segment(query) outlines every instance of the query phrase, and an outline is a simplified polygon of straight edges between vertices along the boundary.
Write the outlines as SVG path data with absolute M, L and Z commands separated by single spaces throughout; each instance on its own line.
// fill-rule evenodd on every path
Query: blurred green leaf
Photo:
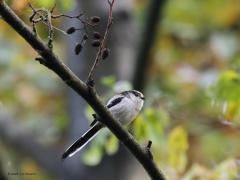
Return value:
M 240 95 L 239 97 L 240 87 L 240 76 L 237 72 L 229 70 L 229 71 L 224 72 L 219 78 L 216 84 L 211 87 L 212 93 L 213 91 L 213 95 L 217 100 L 228 101 L 240 101 Z
M 76 5 L 76 1 L 75 0 L 71 0 L 65 1 L 67 0 L 61 0 L 60 2 L 62 9 L 66 11 L 66 10 L 70 10 L 74 8 Z
M 91 115 L 95 114 L 95 113 L 91 106 L 89 105 L 86 106 L 85 114 L 88 120 L 91 121 L 93 120 L 93 116 Z
M 119 143 L 117 138 L 112 134 L 111 134 L 109 138 L 107 140 L 105 144 L 105 149 L 107 153 L 107 154 L 111 155 L 116 153 L 119 147 Z
M 54 6 L 55 2 L 55 0 L 37 0 L 38 5 L 39 7 L 52 8 Z
M 202 156 L 205 157 L 211 157 L 212 161 L 213 161 L 218 164 L 224 159 L 230 156 L 235 157 L 233 156 L 237 156 L 240 149 L 239 139 L 240 138 L 236 136 L 232 136 L 230 132 L 229 136 L 228 134 L 224 134 L 220 131 L 214 130 L 210 130 L 212 131 L 205 134 L 200 137 L 200 145 L 202 148 Z
M 134 121 L 133 126 L 133 132 L 136 137 L 141 141 L 139 142 L 143 142 L 145 141 L 147 137 L 147 133 L 146 129 L 145 122 L 143 119 L 142 115 L 139 115 L 137 119 Z
M 169 160 L 169 164 L 177 170 L 177 172 L 181 173 L 186 170 L 185 169 L 187 164 L 187 158 L 188 142 L 187 134 L 186 130 L 182 127 L 181 126 L 177 126 L 170 132 L 168 140 L 168 150 L 169 156 L 168 154 Z
M 106 76 L 102 78 L 101 81 L 102 84 L 109 87 L 113 87 L 116 82 L 116 80 L 115 76 Z
M 98 147 L 94 146 L 90 146 L 90 148 L 86 151 L 84 153 L 82 157 L 81 155 L 82 159 L 82 160 L 86 165 L 93 166 L 98 165 L 102 158 L 102 149 Z

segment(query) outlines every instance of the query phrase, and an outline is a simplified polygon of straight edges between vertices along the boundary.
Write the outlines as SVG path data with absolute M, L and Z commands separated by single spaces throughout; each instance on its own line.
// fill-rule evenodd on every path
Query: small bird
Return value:
M 140 92 L 136 90 L 128 90 L 130 91 L 125 91 L 118 94 L 112 97 L 108 102 L 106 106 L 112 115 L 115 120 L 119 121 L 122 125 L 126 125 L 130 123 L 136 118 L 143 106 L 144 100 L 144 95 Z M 98 119 L 98 117 L 95 117 L 95 120 L 90 124 L 91 128 L 85 133 L 77 140 L 63 153 L 62 158 L 63 160 L 67 158 L 67 157 L 71 157 L 76 153 L 82 149 L 88 142 L 94 138 L 97 134 L 104 126 Z

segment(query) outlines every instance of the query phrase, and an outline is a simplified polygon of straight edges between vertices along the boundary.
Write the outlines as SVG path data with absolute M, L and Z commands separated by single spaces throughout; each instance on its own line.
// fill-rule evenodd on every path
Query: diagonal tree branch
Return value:
M 148 173 L 151 178 L 155 180 L 160 180 L 165 179 L 162 173 L 158 169 L 156 165 L 153 160 L 149 158 L 148 154 L 146 152 L 127 131 L 124 130 L 118 121 L 114 120 L 110 113 L 107 109 L 101 102 L 99 98 L 93 89 L 89 87 L 82 81 L 62 62 L 58 58 L 41 40 L 37 38 L 27 25 L 11 10 L 3 0 L 0 0 L 0 14 L 4 20 L 30 44 L 38 53 L 42 58 L 39 62 L 44 65 L 53 71 L 68 85 L 77 92 L 80 96 L 86 100 L 100 117 L 101 117 L 102 121 L 116 136 L 130 151 L 137 159 L 142 165 Z

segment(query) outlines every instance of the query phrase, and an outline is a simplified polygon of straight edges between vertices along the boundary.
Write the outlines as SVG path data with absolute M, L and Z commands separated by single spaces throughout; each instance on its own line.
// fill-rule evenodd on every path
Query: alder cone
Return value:
M 100 42 L 99 40 L 93 40 L 91 44 L 93 47 L 99 47 L 101 43 Z
M 101 19 L 99 16 L 94 16 L 92 17 L 91 18 L 91 22 L 94 23 L 99 23 Z
M 101 39 L 102 36 L 101 35 L 99 32 L 94 32 L 93 35 L 94 38 L 97 39 Z
M 86 34 L 83 35 L 83 40 L 87 40 L 88 39 L 88 35 Z
M 83 48 L 81 43 L 78 43 L 75 47 L 75 54 L 77 55 L 82 51 L 82 47 Z
M 69 27 L 71 28 L 67 29 L 66 33 L 67 31 L 67 34 L 71 34 L 75 32 L 77 30 L 73 27 Z
M 108 48 L 104 48 L 102 54 L 102 59 L 106 59 L 109 55 L 110 51 Z

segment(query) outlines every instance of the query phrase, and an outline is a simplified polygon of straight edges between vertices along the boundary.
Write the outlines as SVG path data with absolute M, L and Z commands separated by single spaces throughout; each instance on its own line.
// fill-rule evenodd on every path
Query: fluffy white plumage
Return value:
M 118 95 L 116 95 L 109 100 L 107 104 L 107 107 L 115 100 L 119 98 L 122 98 L 120 102 L 119 102 L 115 105 L 109 108 L 109 110 L 113 116 L 116 120 L 120 121 L 121 124 L 125 125 L 131 123 L 136 117 L 139 113 L 143 106 L 144 101 L 144 97 L 143 94 L 135 90 L 133 90 L 126 93 L 124 93 L 124 92 Z M 139 93 L 139 96 L 137 96 L 131 92 L 133 92 L 134 91 L 135 93 Z

